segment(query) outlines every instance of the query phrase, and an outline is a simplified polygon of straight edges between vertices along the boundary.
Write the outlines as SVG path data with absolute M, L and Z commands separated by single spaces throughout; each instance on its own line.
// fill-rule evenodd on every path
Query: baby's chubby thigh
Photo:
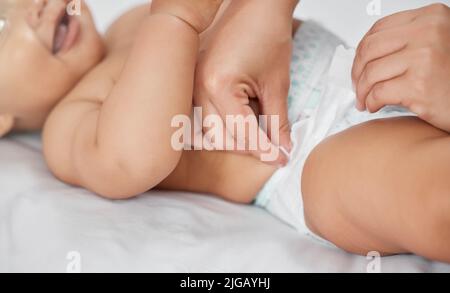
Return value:
M 369 251 L 368 247 L 372 247 L 378 251 L 380 247 L 380 243 L 374 244 L 375 240 L 368 237 L 367 231 L 363 231 L 355 224 L 360 219 L 354 218 L 354 213 L 347 211 L 358 210 L 357 203 L 348 199 L 351 193 L 357 196 L 358 192 L 349 190 L 352 185 L 352 179 L 360 180 L 353 177 L 343 166 L 347 163 L 339 151 L 341 147 L 339 137 L 331 137 L 319 144 L 309 156 L 306 162 L 300 178 L 301 185 L 305 224 L 315 234 L 331 242 L 340 248 L 350 252 L 364 255 Z M 390 251 L 394 249 L 385 247 L 384 251 Z M 346 193 L 347 197 L 341 197 L 342 192 Z
M 439 220 L 435 215 L 442 213 L 442 207 L 435 203 L 442 201 L 442 193 L 433 194 L 432 190 L 424 190 L 423 186 L 429 186 L 429 179 L 424 171 L 428 164 L 434 164 L 436 169 L 443 164 L 433 148 L 449 137 L 415 117 L 399 117 L 369 121 L 348 129 L 328 138 L 319 144 L 308 157 L 304 167 L 301 180 L 306 225 L 315 233 L 347 251 L 364 255 L 373 250 L 385 255 L 412 252 L 433 257 L 431 251 L 438 251 L 440 241 L 429 241 L 439 234 L 432 230 L 438 226 Z M 431 242 L 437 244 L 434 249 L 427 248 Z M 422 152 L 430 155 L 421 156 Z
M 321 143 L 312 151 L 307 160 L 300 178 L 301 182 L 305 223 L 312 232 L 349 252 L 365 255 L 373 250 L 382 252 L 386 254 L 399 253 L 400 249 L 391 243 L 384 241 L 375 233 L 371 235 L 372 228 L 378 230 L 369 219 L 372 215 L 371 206 L 367 206 L 370 202 L 360 194 L 364 192 L 364 182 L 370 179 L 367 174 L 371 171 L 363 169 L 368 167 L 364 162 L 364 158 L 354 154 L 366 153 L 367 149 L 357 149 L 357 131 L 350 130 L 328 138 Z M 355 159 L 360 161 L 355 163 Z

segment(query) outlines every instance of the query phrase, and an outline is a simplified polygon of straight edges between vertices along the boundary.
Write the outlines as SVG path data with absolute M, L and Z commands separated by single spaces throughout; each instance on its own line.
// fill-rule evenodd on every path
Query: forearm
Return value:
M 148 17 L 137 36 L 137 41 L 124 68 L 120 78 L 102 107 L 98 122 L 97 142 L 99 149 L 106 148 L 127 154 L 130 159 L 142 160 L 143 155 L 152 156 L 151 151 L 157 144 L 160 149 L 165 149 L 167 157 L 173 156 L 174 151 L 170 144 L 173 131 L 171 127 L 171 119 L 178 114 L 190 114 L 193 86 L 194 72 L 199 40 L 196 32 L 187 25 L 174 17 L 162 15 Z

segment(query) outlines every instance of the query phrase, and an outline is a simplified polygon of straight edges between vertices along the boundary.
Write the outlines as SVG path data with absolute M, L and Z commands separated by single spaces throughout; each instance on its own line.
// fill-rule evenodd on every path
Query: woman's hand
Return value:
M 217 12 L 224 0 L 153 0 L 151 10 L 152 14 L 156 14 L 163 13 L 172 15 L 177 17 L 188 23 L 190 25 L 199 33 L 201 33 L 207 29 L 211 24 L 213 22 Z
M 375 24 L 359 45 L 353 69 L 353 80 L 357 90 L 358 107 L 361 111 L 367 108 L 370 112 L 375 112 L 387 105 L 401 105 L 408 108 L 422 119 L 443 130 L 450 131 L 450 8 L 443 4 L 435 4 L 420 9 L 403 12 L 384 18 Z
M 220 115 L 224 122 L 227 115 L 240 115 L 247 117 L 255 114 L 249 104 L 251 98 L 258 98 L 263 115 L 278 115 L 280 124 L 278 129 L 273 129 L 268 125 L 267 134 L 261 130 L 259 134 L 269 143 L 268 137 L 274 146 L 281 146 L 290 151 L 290 127 L 287 115 L 287 98 L 290 82 L 290 66 L 292 39 L 292 15 L 295 5 L 299 1 L 293 0 L 282 1 L 276 0 L 247 0 L 232 2 L 222 18 L 217 24 L 214 29 L 204 51 L 200 55 L 196 77 L 196 88 L 194 94 L 194 101 L 196 106 L 201 106 L 205 115 L 211 114 Z M 281 151 L 279 157 L 271 163 L 281 165 L 287 163 L 287 158 Z M 262 150 L 247 150 L 261 160 Z M 249 140 L 254 138 L 245 137 L 245 141 L 236 141 L 238 138 L 234 137 L 235 142 L 244 144 L 248 146 Z

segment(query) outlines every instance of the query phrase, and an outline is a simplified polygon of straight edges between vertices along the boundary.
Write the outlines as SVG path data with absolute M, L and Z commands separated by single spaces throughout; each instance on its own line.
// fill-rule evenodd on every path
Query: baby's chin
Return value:
M 47 118 L 51 112 L 52 107 L 46 107 L 38 111 L 34 110 L 27 112 L 19 113 L 15 118 L 13 132 L 23 132 L 40 131 L 43 127 Z
M 78 16 L 80 25 L 80 29 L 77 40 L 71 49 L 60 56 L 61 58 L 72 72 L 77 75 L 77 79 L 81 79 L 90 69 L 101 61 L 106 51 L 106 46 L 102 37 L 96 27 L 94 21 L 88 10 L 82 10 L 82 14 Z
M 81 9 L 80 14 L 79 16 L 88 20 L 93 26 L 95 30 L 95 23 L 93 15 L 90 8 L 87 3 L 84 2 L 86 1 L 81 1 Z

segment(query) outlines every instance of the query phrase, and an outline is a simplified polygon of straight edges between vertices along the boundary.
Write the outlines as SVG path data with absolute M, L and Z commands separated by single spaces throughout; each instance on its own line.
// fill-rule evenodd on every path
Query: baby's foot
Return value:
M 218 11 L 224 0 L 154 0 L 152 4 L 152 14 L 161 14 L 159 13 L 169 14 L 177 17 L 188 23 L 190 25 L 199 33 L 201 33 L 207 29 L 213 22 Z

